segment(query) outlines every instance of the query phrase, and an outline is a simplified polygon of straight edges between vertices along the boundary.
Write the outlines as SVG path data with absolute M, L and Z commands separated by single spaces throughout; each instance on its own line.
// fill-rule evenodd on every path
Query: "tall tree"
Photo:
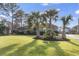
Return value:
M 33 19 L 33 15 L 29 15 L 27 21 L 28 30 L 30 31 L 32 28 L 32 26 L 33 22 L 32 24 Z
M 11 19 L 12 24 L 11 33 L 13 33 L 13 18 L 14 20 L 13 16 L 15 13 L 19 8 L 17 4 L 15 3 L 4 3 L 2 4 L 1 2 L 0 7 L 1 7 L 0 11 L 3 12 L 1 13 L 7 16 Z
M 58 16 L 58 13 L 59 11 L 55 9 L 51 10 L 53 9 L 50 9 L 45 12 L 46 16 L 46 17 L 49 21 L 49 25 L 48 23 L 50 31 L 50 32 L 50 36 L 52 32 L 51 31 L 53 30 L 52 27 L 52 21 L 56 21 Z
M 41 15 L 41 21 L 40 19 L 41 25 L 40 26 L 42 27 L 42 31 L 43 29 L 46 30 L 47 28 L 48 22 L 47 21 L 46 14 L 44 13 L 42 14 Z
M 32 18 L 33 16 L 32 21 L 33 21 L 32 24 L 33 22 L 33 27 L 37 28 L 36 29 L 36 34 L 38 38 L 40 35 L 39 25 L 40 23 L 40 12 L 32 12 Z
M 20 22 L 20 27 L 23 27 L 23 23 L 24 17 L 24 11 L 20 10 L 19 10 L 15 13 L 17 14 L 14 14 L 16 21 L 16 22 Z
M 0 22 L 0 34 L 5 34 L 3 33 L 6 27 L 5 22 L 6 24 L 6 19 L 2 18 Z
M 66 39 L 66 35 L 65 31 L 67 24 L 70 24 L 68 23 L 72 20 L 72 16 L 70 15 L 66 16 L 64 16 L 61 18 L 63 25 L 62 37 L 64 39 Z

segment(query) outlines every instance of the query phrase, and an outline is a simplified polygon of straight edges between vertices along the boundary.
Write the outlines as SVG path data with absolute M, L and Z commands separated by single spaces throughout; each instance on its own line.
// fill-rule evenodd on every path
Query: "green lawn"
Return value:
M 79 41 L 74 40 L 76 39 L 70 38 L 70 42 L 66 41 L 54 41 L 48 42 L 48 44 L 41 40 L 37 40 L 31 39 L 35 36 L 26 36 L 16 35 L 18 36 L 14 35 L 16 36 L 0 36 L 0 55 L 3 56 L 8 56 L 6 55 L 13 56 L 45 56 L 43 55 L 48 56 L 54 56 L 52 55 L 57 56 L 64 56 L 62 55 L 67 56 L 79 56 Z
M 74 35 L 77 37 L 79 37 L 79 34 L 76 34 L 78 35 Z

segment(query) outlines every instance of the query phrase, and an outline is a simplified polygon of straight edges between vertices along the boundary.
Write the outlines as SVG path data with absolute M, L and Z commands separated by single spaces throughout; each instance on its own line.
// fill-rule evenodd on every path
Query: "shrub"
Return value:
M 52 39 L 56 37 L 57 35 L 58 37 L 58 32 L 56 31 L 47 30 L 44 34 L 44 39 Z
M 5 28 L 4 24 L 0 24 L 0 34 L 5 34 L 3 33 L 5 29 Z

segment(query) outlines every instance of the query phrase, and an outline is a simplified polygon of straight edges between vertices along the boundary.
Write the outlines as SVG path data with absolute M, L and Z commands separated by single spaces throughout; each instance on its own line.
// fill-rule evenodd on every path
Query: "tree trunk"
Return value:
M 12 23 L 11 34 L 13 34 L 13 9 L 11 12 L 12 16 L 11 14 L 12 19 Z
M 52 32 L 51 33 L 52 29 L 51 17 L 50 16 L 49 25 L 50 33 L 49 31 L 50 35 L 48 36 L 51 36 Z
M 13 35 L 13 15 L 12 18 L 12 27 L 11 32 Z
M 50 30 L 52 26 L 51 22 L 51 19 L 50 17 L 49 24 L 49 25 Z
M 65 27 L 65 25 L 63 25 L 62 37 L 64 39 L 66 39 Z
M 36 29 L 36 36 L 39 37 L 40 37 L 40 33 L 38 29 Z
M 39 37 L 40 37 L 39 25 L 36 25 L 36 36 Z
M 21 27 L 23 27 L 22 24 L 22 18 L 21 21 Z
M 77 30 L 77 34 L 79 34 L 79 18 L 78 20 L 78 25 Z

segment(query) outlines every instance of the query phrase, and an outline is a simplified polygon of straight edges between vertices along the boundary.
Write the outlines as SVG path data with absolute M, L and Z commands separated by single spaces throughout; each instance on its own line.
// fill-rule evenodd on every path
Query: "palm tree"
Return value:
M 47 21 L 46 14 L 41 14 L 41 20 L 40 20 L 43 26 L 44 24 L 44 26 L 47 25 Z
M 40 23 L 40 12 L 32 12 L 32 14 L 31 14 L 33 18 L 32 20 L 33 22 L 33 27 L 37 28 L 36 29 L 36 36 L 39 37 L 40 35 L 39 25 Z
M 66 39 L 66 35 L 65 31 L 67 24 L 70 24 L 68 23 L 72 20 L 72 16 L 70 15 L 66 16 L 63 16 L 61 19 L 63 23 L 63 27 L 62 36 L 63 39 Z
M 47 21 L 46 14 L 44 13 L 42 14 L 41 15 L 41 20 L 40 21 L 41 25 L 39 26 L 41 26 L 43 31 L 45 32 L 47 30 L 48 26 L 47 27 L 48 23 Z
M 51 31 L 53 30 L 52 27 L 52 20 L 55 21 L 57 21 L 57 17 L 59 17 L 57 15 L 59 11 L 58 11 L 54 9 L 53 10 L 51 9 L 49 10 L 48 10 L 45 12 L 46 16 L 46 17 L 49 21 L 49 25 L 48 23 L 50 31 L 50 32 L 50 36 L 52 32 Z

